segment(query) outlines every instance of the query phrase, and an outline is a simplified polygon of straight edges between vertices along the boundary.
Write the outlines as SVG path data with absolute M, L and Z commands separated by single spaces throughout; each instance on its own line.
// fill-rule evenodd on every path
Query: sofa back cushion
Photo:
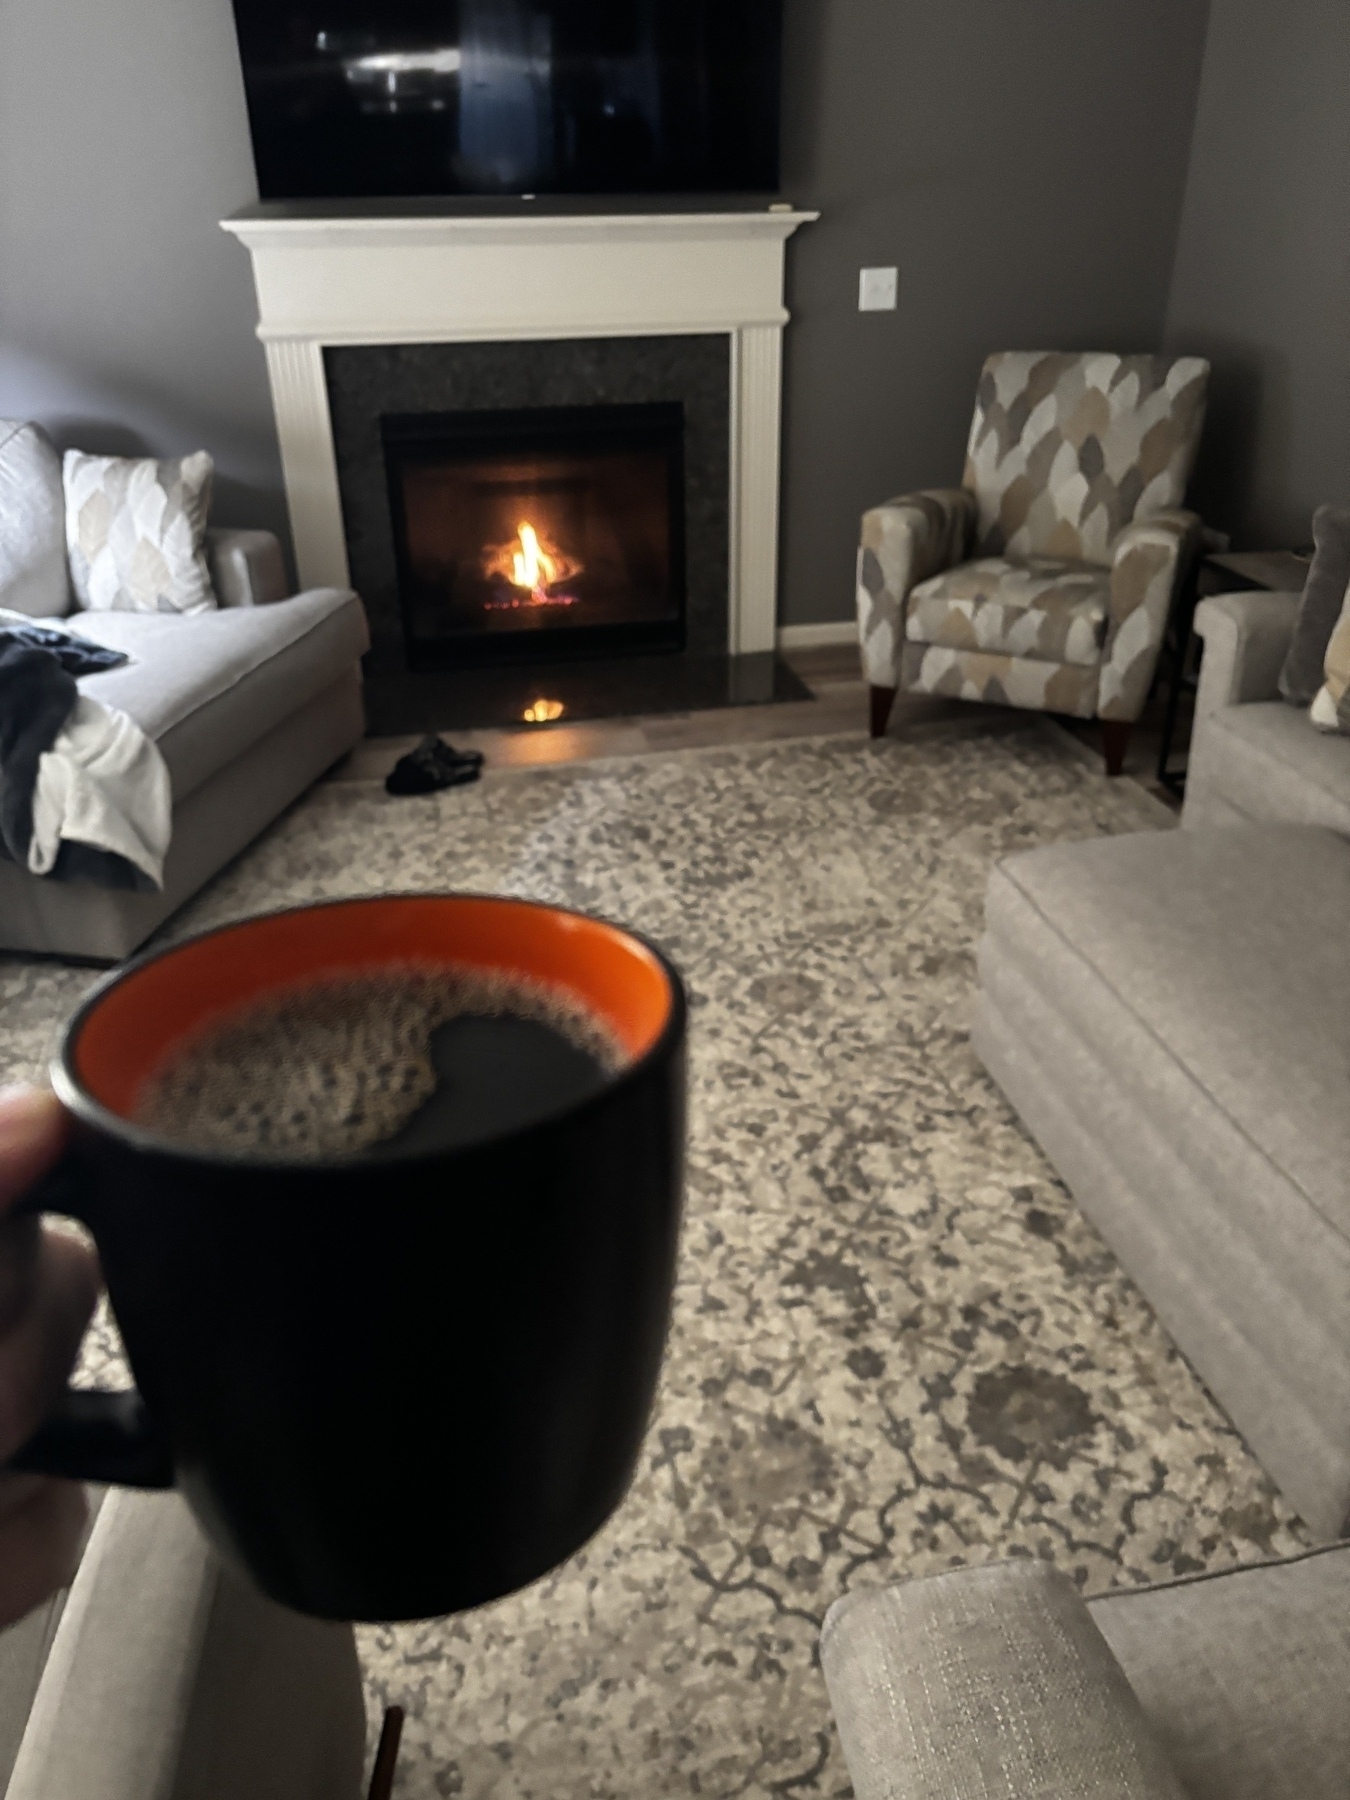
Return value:
M 1194 461 L 1203 418 L 1210 364 L 1200 358 L 1005 351 L 991 356 L 982 370 L 962 483 L 978 498 L 977 555 L 1067 557 L 1109 566 L 1116 539 L 1129 523 L 1181 505 Z
M 0 607 L 32 617 L 59 617 L 70 611 L 71 598 L 66 559 L 61 459 L 42 429 L 28 422 L 0 419 Z

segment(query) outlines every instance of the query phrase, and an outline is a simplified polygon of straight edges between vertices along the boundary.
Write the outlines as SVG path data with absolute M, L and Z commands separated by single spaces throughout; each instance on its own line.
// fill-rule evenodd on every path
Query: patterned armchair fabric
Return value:
M 961 488 L 926 490 L 890 501 L 863 515 L 857 574 L 857 603 L 866 680 L 876 685 L 894 685 L 907 599 L 915 584 L 932 574 L 963 560 L 969 553 L 976 521 L 976 500 L 972 492 Z
M 858 611 L 866 679 L 876 688 L 928 692 L 1127 722 L 1137 717 L 1147 696 L 1175 588 L 1199 539 L 1200 520 L 1179 508 L 1198 446 L 1209 370 L 1202 359 L 1011 352 L 990 356 L 981 374 L 961 488 L 904 496 L 864 515 L 858 574 Z

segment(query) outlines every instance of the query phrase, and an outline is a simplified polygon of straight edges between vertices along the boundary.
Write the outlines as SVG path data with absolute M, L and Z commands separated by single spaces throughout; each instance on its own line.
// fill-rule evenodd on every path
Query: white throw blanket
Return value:
M 49 750 L 40 757 L 32 804 L 33 826 L 27 865 L 34 874 L 46 875 L 54 866 L 62 841 L 86 844 L 120 855 L 144 873 L 158 889 L 163 887 L 163 862 L 171 837 L 172 796 L 168 770 L 156 745 L 127 714 L 82 695 Z

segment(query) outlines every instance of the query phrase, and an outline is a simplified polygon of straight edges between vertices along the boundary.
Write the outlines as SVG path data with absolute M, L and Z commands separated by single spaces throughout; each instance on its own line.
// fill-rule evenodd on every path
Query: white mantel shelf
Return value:
M 752 212 L 433 214 L 279 216 L 247 212 L 222 222 L 251 252 L 300 577 L 306 585 L 349 585 L 322 352 L 329 345 L 532 340 L 716 332 L 730 335 L 732 440 L 730 650 L 745 652 L 774 647 L 780 429 L 785 240 L 817 213 L 769 209 Z

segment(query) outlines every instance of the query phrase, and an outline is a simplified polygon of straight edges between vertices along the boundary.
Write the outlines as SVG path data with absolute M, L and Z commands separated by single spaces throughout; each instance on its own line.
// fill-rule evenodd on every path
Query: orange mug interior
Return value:
M 172 1050 L 221 1015 L 280 989 L 344 974 L 368 973 L 390 964 L 456 965 L 511 974 L 567 990 L 604 1020 L 635 1061 L 655 1045 L 670 1017 L 673 999 L 670 979 L 658 958 L 636 938 L 604 922 L 528 902 L 476 896 L 396 896 L 319 904 L 244 921 L 167 950 L 116 980 L 95 1000 L 78 1030 L 72 1052 L 73 1071 L 86 1093 L 111 1112 L 131 1120 L 143 1084 Z

